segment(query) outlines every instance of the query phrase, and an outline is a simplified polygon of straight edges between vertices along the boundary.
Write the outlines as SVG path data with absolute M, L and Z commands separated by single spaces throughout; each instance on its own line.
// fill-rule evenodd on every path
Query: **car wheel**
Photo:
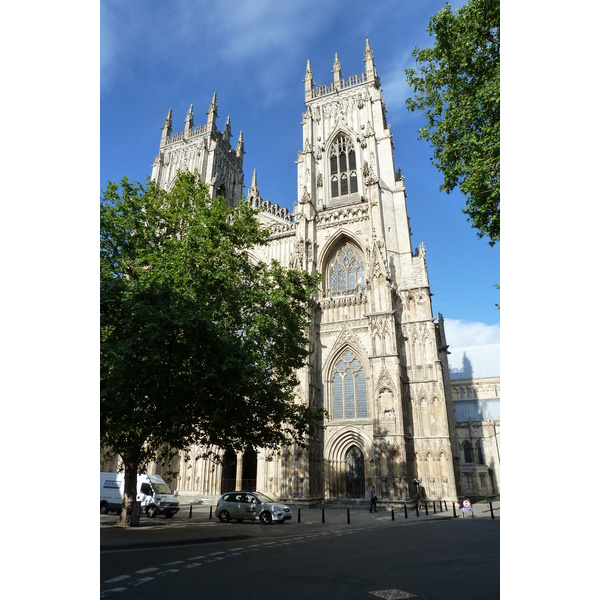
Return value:
M 227 510 L 224 510 L 220 512 L 218 516 L 221 522 L 222 522 L 226 523 L 230 521 L 230 515 Z
M 260 514 L 260 519 L 263 524 L 270 524 L 272 521 L 272 516 L 269 512 L 265 511 Z
M 107 514 L 109 513 L 108 506 L 105 504 L 107 503 L 101 503 L 100 506 L 100 514 Z
M 146 515 L 150 518 L 155 518 L 157 514 L 157 510 L 155 506 L 151 505 L 152 506 L 148 506 L 146 510 Z

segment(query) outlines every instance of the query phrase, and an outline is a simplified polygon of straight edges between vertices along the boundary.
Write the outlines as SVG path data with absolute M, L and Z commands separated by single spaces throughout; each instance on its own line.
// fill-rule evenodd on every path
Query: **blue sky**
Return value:
M 430 162 L 431 150 L 426 142 L 417 140 L 418 130 L 424 123 L 423 115 L 406 111 L 405 100 L 409 94 L 404 70 L 414 64 L 412 49 L 433 43 L 426 31 L 429 18 L 443 7 L 444 1 L 406 2 L 388 0 L 371 2 L 340 0 L 325 1 L 229 0 L 226 4 L 212 1 L 100 0 L 100 188 L 127 175 L 132 180 L 145 181 L 158 150 L 161 128 L 169 108 L 173 110 L 173 131 L 182 131 L 187 109 L 193 104 L 196 124 L 203 123 L 214 91 L 217 95 L 220 130 L 230 115 L 234 141 L 242 129 L 245 143 L 244 172 L 247 187 L 256 168 L 261 196 L 291 209 L 296 200 L 297 152 L 302 146 L 301 116 L 305 109 L 303 76 L 309 58 L 317 84 L 331 83 L 334 57 L 337 52 L 344 77 L 362 73 L 367 32 L 382 85 L 394 138 L 396 168 L 402 169 L 407 189 L 407 207 L 411 222 L 413 247 L 425 242 L 435 315 L 443 313 L 450 345 L 459 346 L 499 341 L 499 293 L 493 285 L 500 282 L 500 243 L 491 248 L 485 239 L 478 239 L 462 212 L 464 200 L 460 193 L 446 194 L 439 191 L 442 178 Z M 465 3 L 452 3 L 453 10 Z

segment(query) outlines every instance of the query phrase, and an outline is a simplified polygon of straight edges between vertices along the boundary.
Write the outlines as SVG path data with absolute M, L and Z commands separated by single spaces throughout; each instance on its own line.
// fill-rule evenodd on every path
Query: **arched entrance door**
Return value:
M 346 455 L 346 496 L 349 498 L 365 498 L 365 493 L 364 455 L 357 446 L 352 446 L 348 451 Z
M 256 491 L 257 469 L 257 453 L 254 449 L 249 449 L 244 452 L 242 462 L 242 490 L 253 491 Z
M 234 491 L 236 488 L 236 484 L 237 458 L 236 454 L 233 450 L 229 450 L 224 453 L 222 461 L 221 491 L 223 493 L 230 491 Z

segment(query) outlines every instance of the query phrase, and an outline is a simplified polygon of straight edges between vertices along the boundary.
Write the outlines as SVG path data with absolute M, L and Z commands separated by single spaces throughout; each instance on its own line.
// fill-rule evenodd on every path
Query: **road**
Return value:
M 251 522 L 222 524 L 214 520 L 175 519 L 162 526 L 161 536 L 153 535 L 155 545 L 132 549 L 125 547 L 100 552 L 101 598 L 156 599 L 185 597 L 204 598 L 233 597 L 294 600 L 400 598 L 480 600 L 500 598 L 500 519 L 480 518 L 472 519 L 444 517 L 430 520 L 397 517 L 393 522 L 388 513 L 354 515 L 350 524 L 344 512 L 328 513 L 326 523 L 321 522 L 321 511 L 314 510 L 303 513 L 303 521 L 267 526 Z

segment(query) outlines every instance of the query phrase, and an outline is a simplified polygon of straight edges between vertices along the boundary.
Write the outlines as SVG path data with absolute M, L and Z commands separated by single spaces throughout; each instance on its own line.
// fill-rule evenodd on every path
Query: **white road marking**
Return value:
M 146 583 L 155 579 L 154 577 L 146 577 L 139 579 L 136 583 L 135 581 L 132 585 L 136 586 L 139 585 Z
M 157 573 L 157 575 L 163 576 L 168 574 L 175 573 L 179 572 L 179 569 L 168 569 L 168 570 Z
M 159 569 L 155 567 L 151 567 L 145 569 L 139 570 L 134 573 L 139 574 L 143 574 L 156 571 Z
M 401 590 L 394 589 L 389 590 L 373 591 L 368 593 L 375 596 L 386 600 L 401 600 L 411 598 L 417 598 L 418 596 Z

